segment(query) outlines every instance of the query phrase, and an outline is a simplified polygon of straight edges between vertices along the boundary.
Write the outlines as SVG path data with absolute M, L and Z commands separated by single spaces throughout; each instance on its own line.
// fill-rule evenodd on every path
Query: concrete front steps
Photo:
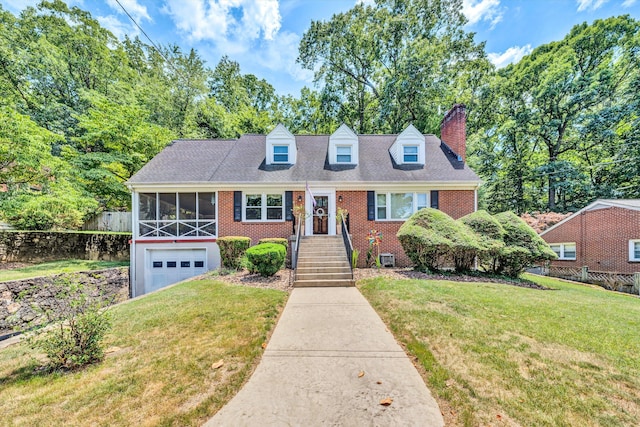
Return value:
M 346 252 L 341 236 L 306 236 L 301 238 L 295 275 L 294 287 L 346 287 L 355 285 L 352 275 L 350 265 L 346 257 Z

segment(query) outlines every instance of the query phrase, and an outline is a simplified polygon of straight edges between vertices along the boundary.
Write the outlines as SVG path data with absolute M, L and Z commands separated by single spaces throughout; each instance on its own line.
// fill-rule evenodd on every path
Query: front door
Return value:
M 316 204 L 313 210 L 313 235 L 324 235 L 328 234 L 329 201 L 329 196 L 316 196 L 314 197 Z

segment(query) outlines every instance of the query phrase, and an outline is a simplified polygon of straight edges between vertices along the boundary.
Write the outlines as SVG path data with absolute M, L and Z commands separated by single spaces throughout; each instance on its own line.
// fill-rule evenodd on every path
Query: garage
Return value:
M 204 274 L 207 270 L 207 258 L 206 249 L 171 249 L 167 250 L 157 249 L 147 249 L 145 259 L 145 270 L 144 293 L 150 292 L 197 275 Z

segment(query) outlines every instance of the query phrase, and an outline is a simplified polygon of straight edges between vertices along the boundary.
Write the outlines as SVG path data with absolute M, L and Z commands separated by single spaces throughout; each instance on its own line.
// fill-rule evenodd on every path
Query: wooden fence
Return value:
M 132 231 L 132 216 L 131 212 L 103 212 L 97 215 L 93 218 L 85 223 L 82 228 L 83 230 L 96 231 L 130 232 Z
M 551 266 L 547 268 L 545 273 L 553 277 L 558 277 L 588 283 L 596 284 L 602 286 L 607 289 L 622 292 L 636 294 L 640 294 L 640 272 L 630 273 L 607 272 L 593 271 L 589 271 L 588 267 Z

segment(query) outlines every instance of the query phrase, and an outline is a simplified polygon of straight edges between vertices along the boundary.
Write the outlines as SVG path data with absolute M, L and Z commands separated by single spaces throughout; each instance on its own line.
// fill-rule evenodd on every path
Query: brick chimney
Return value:
M 449 148 L 462 159 L 463 162 L 466 161 L 466 121 L 465 104 L 455 104 L 445 115 L 440 125 L 441 135 L 441 140 L 446 143 Z

